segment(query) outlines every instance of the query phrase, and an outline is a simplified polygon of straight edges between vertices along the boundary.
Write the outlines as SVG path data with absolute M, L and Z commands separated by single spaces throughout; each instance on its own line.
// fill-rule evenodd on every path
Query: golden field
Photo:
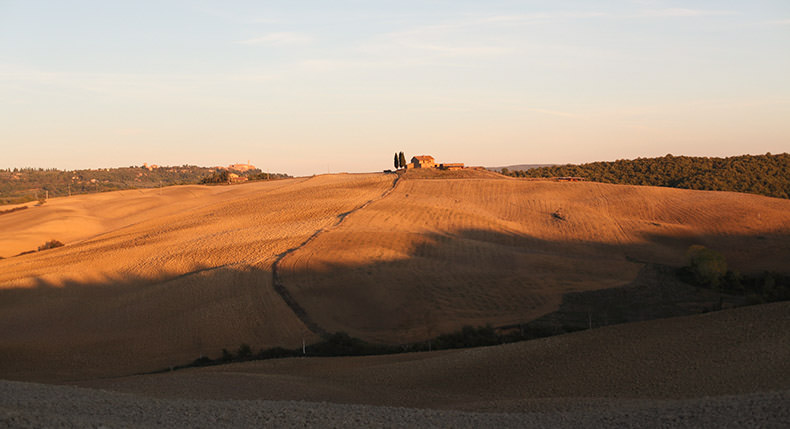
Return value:
M 217 357 L 222 348 L 234 349 L 244 342 L 256 348 L 296 347 L 319 339 L 274 288 L 272 271 L 275 264 L 282 285 L 311 321 L 328 332 L 341 331 L 371 341 L 402 343 L 421 340 L 471 324 L 502 324 L 526 322 L 557 309 L 564 293 L 615 287 L 630 282 L 645 263 L 682 265 L 688 245 L 701 244 L 724 253 L 730 266 L 743 272 L 790 271 L 790 201 L 744 194 L 583 183 L 564 183 L 513 179 L 486 172 L 409 172 L 402 176 L 392 174 L 330 175 L 230 186 L 188 186 L 59 198 L 0 218 L 0 328 L 0 378 L 45 381 L 82 380 L 147 372 L 189 362 L 202 355 Z M 15 257 L 52 239 L 63 241 L 67 246 Z

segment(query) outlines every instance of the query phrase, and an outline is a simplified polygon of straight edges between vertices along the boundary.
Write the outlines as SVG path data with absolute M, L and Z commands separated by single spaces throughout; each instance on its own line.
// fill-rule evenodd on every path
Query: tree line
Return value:
M 164 186 L 202 183 L 204 179 L 213 177 L 217 173 L 226 170 L 189 165 L 154 168 L 150 169 L 137 166 L 103 169 L 66 170 L 33 168 L 0 169 L 0 204 L 17 204 L 40 200 L 45 196 L 54 197 L 129 189 L 153 188 Z M 268 173 L 255 169 L 239 174 L 251 180 L 264 180 L 291 177 L 286 174 Z
M 582 177 L 588 180 L 605 183 L 670 187 L 686 189 L 742 192 L 781 198 L 790 198 L 790 154 L 786 153 L 773 155 L 768 153 L 764 155 L 745 155 L 722 158 L 712 157 L 696 157 L 667 155 L 663 157 L 588 163 L 576 165 L 570 164 L 515 171 L 502 170 L 502 174 L 514 177 L 535 178 L 566 177 Z

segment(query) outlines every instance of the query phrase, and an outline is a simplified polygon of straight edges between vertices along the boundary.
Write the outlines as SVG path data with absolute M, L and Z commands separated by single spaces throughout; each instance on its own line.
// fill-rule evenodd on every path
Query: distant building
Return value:
M 245 182 L 249 179 L 246 177 L 240 176 L 237 174 L 233 173 L 229 173 L 228 175 L 228 179 L 229 183 L 238 183 Z
M 245 172 L 251 170 L 255 170 L 256 168 L 255 166 L 250 164 L 249 160 L 247 164 L 232 164 L 227 167 L 228 170 L 232 170 L 240 172 Z
M 411 159 L 411 163 L 406 168 L 435 168 L 436 166 L 434 158 L 432 156 L 424 155 L 419 156 L 415 156 Z
M 443 163 L 439 165 L 439 168 L 443 170 L 459 170 L 464 169 L 464 164 L 462 163 Z

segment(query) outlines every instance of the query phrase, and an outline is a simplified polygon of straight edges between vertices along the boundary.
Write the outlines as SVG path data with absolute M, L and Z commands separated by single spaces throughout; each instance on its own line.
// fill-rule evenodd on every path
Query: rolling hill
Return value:
M 276 346 L 295 347 L 317 340 L 321 331 L 344 331 L 370 341 L 400 343 L 421 340 L 471 324 L 509 324 L 527 322 L 558 309 L 566 293 L 617 288 L 634 280 L 646 263 L 682 265 L 689 244 L 702 244 L 723 253 L 731 266 L 744 272 L 787 271 L 790 254 L 790 201 L 744 194 L 602 184 L 539 182 L 510 178 L 483 171 L 438 172 L 412 171 L 402 174 L 329 175 L 222 187 L 189 186 L 117 192 L 52 199 L 46 205 L 0 215 L 0 314 L 0 378 L 57 381 L 124 375 L 167 368 L 246 343 L 257 349 Z M 16 256 L 53 238 L 66 243 L 65 247 Z

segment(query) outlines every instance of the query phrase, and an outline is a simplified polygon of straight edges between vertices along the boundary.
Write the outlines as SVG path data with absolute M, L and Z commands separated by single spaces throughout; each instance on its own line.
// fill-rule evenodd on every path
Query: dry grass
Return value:
M 750 195 L 580 183 L 535 182 L 506 178 L 493 173 L 461 171 L 447 174 L 408 172 L 393 192 L 379 199 L 392 186 L 393 174 L 333 175 L 222 187 L 189 186 L 52 199 L 47 205 L 0 216 L 0 255 L 7 257 L 55 238 L 67 244 L 62 248 L 0 260 L 0 377 L 33 380 L 58 380 L 128 374 L 189 362 L 204 353 L 216 358 L 221 348 L 234 349 L 244 342 L 256 347 L 296 346 L 316 339 L 272 289 L 271 266 L 277 256 L 300 245 L 318 230 L 326 230 L 308 244 L 283 259 L 280 268 L 286 287 L 319 325 L 330 331 L 344 330 L 367 339 L 396 342 L 425 338 L 469 324 L 527 321 L 556 308 L 563 292 L 614 287 L 632 280 L 641 265 L 633 260 L 678 264 L 689 244 L 700 243 L 722 251 L 737 269 L 783 269 L 790 253 L 790 201 Z M 335 226 L 341 216 L 370 202 Z M 561 208 L 565 221 L 551 215 Z

